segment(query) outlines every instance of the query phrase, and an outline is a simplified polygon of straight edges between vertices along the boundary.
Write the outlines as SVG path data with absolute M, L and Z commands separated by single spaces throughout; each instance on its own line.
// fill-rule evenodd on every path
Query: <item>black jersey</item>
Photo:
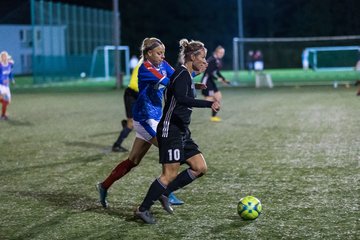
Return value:
M 181 130 L 185 130 L 190 123 L 192 110 L 192 107 L 207 108 L 212 106 L 212 102 L 210 101 L 195 99 L 195 85 L 193 81 L 192 77 L 189 72 L 183 64 L 182 66 L 178 68 L 170 78 L 170 82 L 166 90 L 165 100 L 165 104 L 162 117 L 159 124 L 163 127 L 160 129 L 164 132 L 168 131 L 170 125 L 175 125 Z
M 217 77 L 219 77 L 223 79 L 225 79 L 221 73 L 220 74 L 220 70 L 222 67 L 222 63 L 221 59 L 218 59 L 213 56 L 210 56 L 207 60 L 208 66 L 204 74 L 203 79 L 203 83 L 206 84 L 208 83 L 204 82 L 205 81 L 210 80 L 214 81 L 213 80 L 217 79 Z

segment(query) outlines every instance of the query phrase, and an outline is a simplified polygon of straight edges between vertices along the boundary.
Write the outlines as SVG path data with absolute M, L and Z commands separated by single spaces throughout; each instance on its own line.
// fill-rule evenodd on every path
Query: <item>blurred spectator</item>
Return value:
M 262 71 L 264 68 L 263 56 L 261 51 L 260 50 L 256 50 L 256 51 L 253 56 L 254 66 L 254 70 L 257 71 Z
M 309 68 L 309 52 L 306 50 L 305 49 L 302 53 L 302 64 L 303 70 L 308 70 Z
M 130 68 L 132 72 L 136 67 L 139 61 L 139 59 L 135 56 L 137 55 L 133 55 L 130 60 Z
M 246 60 L 247 61 L 247 65 L 249 73 L 251 73 L 254 69 L 254 64 L 253 60 L 254 52 L 253 50 L 249 50 L 248 53 Z

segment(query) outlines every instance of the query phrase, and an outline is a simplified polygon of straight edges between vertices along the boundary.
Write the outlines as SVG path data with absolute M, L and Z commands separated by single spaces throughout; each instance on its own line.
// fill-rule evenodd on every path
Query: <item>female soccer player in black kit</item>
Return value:
M 220 60 L 224 57 L 225 51 L 225 50 L 222 46 L 218 46 L 215 50 L 212 56 L 210 56 L 207 60 L 208 66 L 202 78 L 202 83 L 206 85 L 207 87 L 208 88 L 202 90 L 202 94 L 204 95 L 206 100 L 212 101 L 216 101 L 221 102 L 222 97 L 221 93 L 217 87 L 215 80 L 220 79 L 220 81 L 224 84 L 228 85 L 230 82 L 226 80 L 224 76 L 220 73 L 220 70 L 222 66 L 222 60 Z M 220 122 L 221 118 L 217 116 L 216 117 L 217 112 L 213 110 L 212 112 L 212 116 L 210 120 L 213 122 Z
M 171 77 L 169 85 L 166 91 L 165 104 L 162 117 L 157 128 L 157 136 L 159 147 L 159 155 L 162 166 L 162 175 L 152 183 L 144 200 L 135 212 L 136 216 L 142 219 L 145 223 L 154 224 L 155 220 L 150 211 L 151 206 L 159 199 L 163 203 L 168 203 L 167 196 L 172 192 L 189 184 L 207 172 L 207 166 L 205 160 L 196 143 L 192 140 L 189 128 L 191 115 L 193 107 L 206 108 L 211 108 L 215 111 L 219 110 L 220 106 L 219 102 L 195 99 L 195 86 L 191 72 L 203 72 L 207 66 L 206 57 L 207 50 L 201 42 L 183 39 L 179 41 L 181 49 L 180 54 L 184 64 L 177 69 Z M 181 163 L 187 163 L 189 168 L 177 174 Z M 163 209 L 172 214 L 173 210 L 169 204 Z M 200 84 L 200 88 L 205 85 Z

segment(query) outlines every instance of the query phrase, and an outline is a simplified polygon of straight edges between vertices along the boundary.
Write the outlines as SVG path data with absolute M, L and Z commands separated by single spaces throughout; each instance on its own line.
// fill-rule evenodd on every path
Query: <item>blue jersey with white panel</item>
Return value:
M 12 72 L 13 68 L 13 64 L 9 62 L 7 65 L 0 63 L 0 85 L 9 86 L 10 81 L 13 81 L 13 76 Z
M 153 119 L 159 121 L 162 115 L 162 104 L 163 94 L 165 87 L 169 84 L 169 79 L 174 72 L 174 70 L 165 60 L 157 67 L 156 67 L 148 61 L 144 61 L 144 63 L 140 66 L 138 74 L 138 79 L 139 93 L 138 98 L 133 108 L 133 112 L 134 120 L 140 122 L 145 121 L 149 119 Z

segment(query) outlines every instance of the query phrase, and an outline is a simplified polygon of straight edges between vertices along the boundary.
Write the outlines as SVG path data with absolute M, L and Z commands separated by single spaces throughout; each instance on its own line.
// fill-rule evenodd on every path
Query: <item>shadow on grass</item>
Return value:
M 228 219 L 232 221 L 230 224 L 226 223 L 227 224 L 222 224 L 212 228 L 211 232 L 214 234 L 223 233 L 228 231 L 232 231 L 235 229 L 240 229 L 254 223 L 254 220 L 244 220 L 239 217 L 240 216 L 235 215 L 233 216 L 229 216 Z
M 112 152 L 112 150 L 111 146 L 94 143 L 82 141 L 74 141 L 70 142 L 64 142 L 65 145 L 70 146 L 74 146 L 91 149 L 97 148 L 98 149 L 103 153 L 106 154 L 108 154 Z
M 53 168 L 59 166 L 70 164 L 77 164 L 93 162 L 101 160 L 106 154 L 102 153 L 101 154 L 97 154 L 89 156 L 79 157 L 74 158 L 68 161 L 62 162 L 58 162 L 46 164 L 31 166 L 25 167 L 21 167 L 3 170 L 0 171 L 0 176 L 7 175 L 12 175 L 18 173 L 18 172 L 23 174 L 27 171 L 29 171 L 39 169 Z
M 72 194 L 63 192 L 47 192 L 25 191 L 6 191 L 3 193 L 19 198 L 32 198 L 39 202 L 43 205 L 68 210 L 69 212 L 58 214 L 51 218 L 45 218 L 30 228 L 27 228 L 26 231 L 21 233 L 21 235 L 16 236 L 16 239 L 27 239 L 32 238 L 46 229 L 50 229 L 57 225 L 61 224 L 73 215 L 88 212 L 92 212 L 98 214 L 113 216 L 123 219 L 128 222 L 132 222 L 136 221 L 133 215 L 133 208 L 130 206 L 125 206 L 106 209 L 102 208 L 96 200 L 87 196 L 76 193 Z M 120 204 L 117 204 L 118 207 Z
M 6 121 L 2 121 L 8 123 L 9 125 L 18 126 L 22 126 L 29 127 L 34 126 L 34 124 L 28 121 L 22 121 L 10 118 Z
M 94 148 L 99 148 L 101 149 L 110 148 L 106 145 L 100 144 L 88 142 L 82 141 L 70 141 L 72 142 L 67 141 L 69 142 L 64 142 L 65 145 L 70 146 L 75 146 L 80 147 L 93 149 Z
M 116 136 L 115 135 L 117 136 L 120 132 L 120 129 L 119 131 L 113 132 L 98 133 L 98 134 L 89 135 L 89 137 L 100 137 L 105 136 L 112 135 Z

